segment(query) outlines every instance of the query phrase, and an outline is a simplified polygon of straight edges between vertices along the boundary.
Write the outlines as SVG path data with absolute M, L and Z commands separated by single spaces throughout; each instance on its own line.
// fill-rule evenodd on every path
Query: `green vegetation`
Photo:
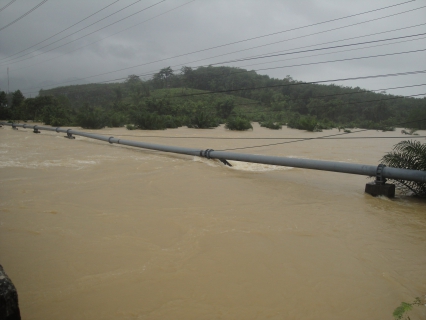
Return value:
M 408 311 L 412 310 L 413 306 L 420 306 L 423 304 L 422 303 L 419 297 L 416 297 L 414 301 L 411 303 L 401 302 L 400 306 L 395 309 L 393 313 L 394 318 L 397 320 L 401 320 L 405 316 Z M 410 320 L 410 318 L 411 317 L 407 316 L 403 319 Z
M 225 124 L 225 128 L 229 130 L 233 130 L 244 131 L 246 130 L 253 129 L 253 128 L 249 120 L 243 117 L 239 116 L 232 116 L 234 117 L 230 117 Z
M 274 122 L 273 120 L 266 120 L 268 121 L 263 121 L 259 122 L 259 123 L 261 127 L 265 127 L 270 129 L 277 130 L 282 129 L 282 125 L 278 122 Z
M 73 125 L 88 128 L 116 127 L 131 124 L 136 128 L 149 130 L 173 128 L 181 126 L 188 126 L 194 128 L 215 128 L 221 123 L 228 123 L 229 127 L 248 127 L 247 122 L 259 122 L 264 128 L 279 129 L 284 124 L 292 128 L 311 131 L 319 131 L 335 127 L 348 128 L 362 128 L 387 131 L 393 130 L 397 123 L 411 122 L 404 127 L 415 130 L 426 129 L 426 122 L 420 120 L 426 118 L 426 99 L 408 98 L 400 98 L 384 93 L 375 93 L 356 88 L 332 85 L 302 84 L 288 76 L 283 79 L 276 79 L 239 68 L 210 66 L 197 68 L 183 67 L 177 71 L 169 67 L 163 68 L 149 80 L 144 81 L 135 75 L 131 75 L 122 83 L 75 85 L 40 91 L 38 97 L 26 99 L 19 90 L 9 94 L 0 91 L 0 118 L 7 120 L 12 119 L 42 121 L 47 124 L 64 126 Z M 210 94 L 213 90 L 218 93 Z
M 392 151 L 386 154 L 381 160 L 381 162 L 391 167 L 426 171 L 426 145 L 418 141 L 409 141 L 402 141 L 395 145 Z M 421 197 L 426 197 L 426 182 L 420 182 L 401 180 L 394 180 L 397 185 L 405 192 L 411 192 L 415 195 Z

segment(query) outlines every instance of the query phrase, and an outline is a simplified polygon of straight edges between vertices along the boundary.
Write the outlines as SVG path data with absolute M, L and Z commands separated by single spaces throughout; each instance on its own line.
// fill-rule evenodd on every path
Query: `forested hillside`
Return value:
M 276 79 L 239 68 L 210 66 L 193 69 L 185 66 L 178 71 L 173 71 L 170 67 L 162 69 L 146 82 L 133 74 L 122 83 L 77 85 L 41 90 L 38 97 L 25 99 L 19 90 L 8 96 L 2 91 L 0 99 L 0 119 L 40 120 L 53 126 L 74 125 L 90 128 L 128 125 L 128 128 L 159 129 L 186 126 L 198 128 L 208 128 L 215 127 L 221 123 L 245 123 L 242 127 L 229 125 L 229 129 L 250 128 L 246 125 L 251 121 L 259 121 L 263 125 L 272 129 L 278 129 L 282 125 L 314 131 L 334 127 L 357 127 L 375 129 L 390 130 L 396 125 L 411 121 L 404 127 L 425 128 L 426 110 L 426 99 L 393 96 L 384 92 L 371 92 L 358 87 L 354 88 L 334 85 L 308 84 L 294 80 L 288 76 L 283 79 Z

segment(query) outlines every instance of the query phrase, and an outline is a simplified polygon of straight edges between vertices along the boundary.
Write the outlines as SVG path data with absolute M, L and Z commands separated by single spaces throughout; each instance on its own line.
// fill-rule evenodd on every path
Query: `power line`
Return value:
M 384 46 L 401 43 L 420 40 L 424 39 L 425 37 L 420 38 L 394 42 L 393 43 L 370 46 L 360 48 L 344 50 L 337 51 L 326 53 L 318 54 L 307 56 L 288 59 L 283 59 L 270 62 L 265 62 L 243 66 L 240 68 L 257 65 L 270 63 L 275 62 L 314 57 L 335 53 L 358 50 L 377 47 Z M 420 24 L 408 27 L 395 29 L 387 31 L 375 33 L 370 34 L 361 36 L 348 38 L 339 40 L 325 42 L 307 46 L 299 47 L 291 49 L 285 50 L 284 52 L 299 49 L 311 47 L 335 42 L 339 42 L 353 39 L 357 38 L 368 37 L 374 35 L 411 28 L 423 25 L 425 25 L 426 23 Z M 88 79 L 116 72 L 125 70 L 130 68 L 125 68 L 117 70 L 108 72 L 106 72 L 87 77 L 78 79 L 79 81 Z M 217 56 L 213 56 L 205 59 L 201 59 L 182 64 L 171 66 L 172 69 L 179 66 L 183 66 L 189 63 L 199 62 L 204 60 L 219 57 Z M 143 77 L 156 74 L 158 70 L 154 71 L 151 71 L 147 73 L 141 74 L 138 76 Z M 71 82 L 75 82 L 77 80 L 70 80 L 68 81 L 61 82 L 55 86 Z M 214 65 L 227 63 L 226 61 L 224 62 L 215 63 L 210 65 Z M 194 68 L 205 67 L 208 65 L 201 65 Z M 253 70 L 247 70 L 243 72 L 249 72 Z M 119 79 L 119 80 L 128 78 L 127 77 Z M 219 56 L 228 55 L 227 54 L 223 54 Z M 27 89 L 36 89 L 34 87 Z M 282 52 L 284 51 L 277 51 Z
M 106 28 L 115 24 L 131 17 L 139 13 L 166 1 L 167 0 L 162 0 L 130 15 L 96 30 L 78 38 L 56 47 L 40 53 L 31 57 L 25 58 L 21 60 L 13 61 L 20 58 L 32 53 L 32 52 L 25 54 L 21 56 L 2 63 L 0 64 L 13 64 L 27 60 L 47 53 L 54 50 L 62 47 L 71 43 L 79 40 L 90 35 Z M 75 32 L 70 34 L 42 47 L 37 49 L 38 50 L 42 49 L 68 37 L 81 31 L 111 16 L 112 15 L 117 13 L 143 0 L 137 0 L 137 1 L 117 11 L 112 14 L 89 25 Z
M 226 63 L 236 62 L 252 60 L 261 59 L 280 56 L 289 55 L 293 54 L 309 52 L 325 50 L 346 47 L 350 47 L 352 46 L 365 44 L 381 42 L 394 40 L 426 35 L 426 33 L 419 33 L 421 34 L 416 34 L 412 35 L 397 37 L 385 39 L 369 41 L 352 44 L 334 46 L 305 50 L 276 54 L 259 56 L 239 59 L 232 60 L 225 62 L 218 63 L 212 64 L 211 65 Z
M 7 57 L 0 59 L 0 61 L 9 59 L 15 55 L 21 53 L 38 45 L 60 34 L 82 22 L 93 16 L 111 6 L 116 3 L 120 1 L 121 0 L 117 0 L 112 3 L 106 6 L 92 14 L 81 20 L 68 27 L 41 41 L 25 49 L 15 53 L 8 57 Z M 12 2 L 15 1 L 17 0 L 13 0 Z
M 314 98 L 319 98 L 336 96 L 350 94 L 354 94 L 370 92 L 387 90 L 407 88 L 426 85 L 424 84 L 418 84 L 420 85 L 400 86 L 401 87 L 386 88 L 374 90 L 365 90 L 354 92 L 347 93 L 343 93 L 328 95 L 318 96 Z M 334 80 L 317 81 L 309 82 L 299 82 L 290 84 L 271 86 L 258 87 L 253 89 L 263 89 L 271 87 L 282 87 L 298 85 L 303 85 L 319 83 L 326 82 L 330 82 L 339 81 L 340 79 Z M 174 96 L 175 98 L 186 97 L 193 95 L 210 94 L 221 93 L 225 93 L 221 91 L 219 92 L 206 92 L 180 96 Z M 80 90 L 78 89 L 71 90 L 67 90 L 63 91 L 59 90 L 58 94 L 63 94 Z M 292 98 L 285 101 L 299 100 L 301 98 Z M 426 70 L 421 71 L 413 71 L 418 73 L 422 73 L 426 72 Z M 245 88 L 243 89 L 234 89 L 237 90 L 250 90 L 250 88 Z M 354 79 L 361 79 L 359 78 L 349 78 L 349 80 Z M 410 73 L 404 73 L 401 75 L 412 74 Z M 401 74 L 392 74 L 397 76 Z M 104 81 L 105 82 L 109 82 L 112 80 Z M 248 103 L 244 103 L 243 105 L 250 104 Z M 370 77 L 376 77 L 374 76 L 367 76 Z M 120 78 L 115 80 L 121 80 Z M 252 104 L 258 104 L 257 102 Z M 53 88 L 49 90 L 54 90 Z M 32 92 L 35 93 L 37 92 Z
M 373 102 L 382 102 L 384 101 L 400 99 L 409 98 L 426 95 L 426 93 L 421 93 L 423 94 L 419 94 L 404 96 L 396 96 L 388 98 L 384 98 L 372 100 L 352 102 L 348 102 L 344 103 L 345 106 L 350 105 L 370 103 Z M 243 114 L 254 113 L 260 114 L 271 113 L 275 113 L 282 112 L 285 110 L 262 110 L 258 111 L 248 111 L 242 112 Z M 342 95 L 348 95 L 350 94 L 365 93 L 369 91 L 359 91 L 361 92 L 346 93 L 342 94 L 338 94 L 312 97 L 314 99 L 318 99 L 318 98 L 335 96 Z M 305 98 L 291 98 L 293 99 L 280 100 L 287 102 L 287 101 L 302 100 L 308 100 Z M 242 103 L 240 104 L 235 104 L 237 105 L 241 105 L 245 106 L 249 103 Z M 406 87 L 423 86 L 421 85 L 414 85 L 410 86 L 403 86 Z M 254 104 L 260 104 L 258 103 L 251 103 Z M 388 90 L 392 89 L 390 88 L 386 89 Z M 404 87 L 400 87 L 398 88 L 402 88 Z M 385 90 L 385 89 L 381 89 L 381 90 Z
M 44 0 L 36 6 L 31 9 L 24 14 L 0 29 L 0 31 L 1 31 L 12 25 L 20 20 L 38 8 L 46 2 L 48 1 L 46 0 Z M 11 4 L 10 2 L 7 6 Z
M 404 88 L 416 87 L 421 86 L 425 86 L 426 84 L 426 83 L 422 84 L 413 85 L 405 86 L 401 86 L 397 87 L 385 88 L 373 90 L 361 90 L 354 92 L 348 92 L 336 94 L 329 95 L 315 96 L 308 99 L 314 98 L 312 99 L 325 98 L 334 97 L 338 96 L 349 95 L 367 93 L 373 93 L 376 91 L 380 92 L 381 91 L 392 90 Z M 251 112 L 247 111 L 243 113 L 256 113 L 263 112 L 261 113 L 270 112 L 282 112 L 280 111 L 265 110 L 263 111 L 253 111 Z M 308 100 L 305 98 L 289 98 L 291 99 L 279 100 L 282 101 L 286 101 L 284 102 L 299 100 Z M 252 103 L 246 103 L 234 104 L 237 105 L 244 105 L 244 106 L 248 104 L 259 104 L 259 102 L 254 102 Z
M 386 54 L 376 55 L 372 55 L 368 56 L 351 58 L 343 59 L 331 60 L 318 62 L 310 63 L 299 64 L 284 66 L 278 67 L 274 67 L 249 70 L 252 71 L 260 71 L 278 69 L 294 67 L 312 65 L 323 64 L 328 63 L 332 63 L 346 61 L 358 60 L 372 58 L 377 58 L 381 57 L 399 55 L 401 54 L 414 53 L 426 51 L 426 49 L 418 49 L 420 50 L 416 50 L 401 52 Z M 230 72 L 229 75 L 230 75 L 248 72 L 245 70 L 240 70 L 242 71 L 234 72 Z
M 426 6 L 422 6 L 424 7 L 417 8 L 410 10 L 386 16 L 365 21 L 358 23 L 352 24 L 345 26 L 314 33 L 308 35 L 300 36 L 280 41 L 262 45 L 239 50 L 228 53 L 222 54 L 207 58 L 201 59 L 194 61 L 188 63 L 192 63 L 227 55 L 241 52 L 270 45 L 270 44 L 274 44 L 282 42 L 287 41 L 303 38 L 309 36 L 341 29 L 357 25 L 382 19 L 397 15 L 398 15 L 413 11 L 426 7 Z M 216 48 L 217 47 L 212 48 L 204 49 L 200 51 L 191 52 L 189 53 L 158 60 L 120 69 L 104 73 L 89 77 L 83 78 L 83 80 L 89 78 L 97 76 L 104 75 L 121 71 L 130 69 L 155 63 L 164 61 L 166 60 L 188 55 Z M 208 65 L 214 65 L 235 62 L 232 60 L 228 61 L 211 64 Z M 347 41 L 352 38 L 348 38 Z M 344 41 L 343 39 L 338 41 Z M 291 29 L 287 31 L 294 30 Z M 181 66 L 182 65 L 176 65 Z
M 367 131 L 372 129 L 363 129 L 361 130 L 360 130 L 348 133 L 347 132 L 336 134 L 319 137 L 309 138 L 304 138 L 296 140 L 269 144 L 253 146 L 246 147 L 234 148 L 219 150 L 215 150 L 218 151 L 228 151 L 235 150 L 250 149 L 254 148 L 270 146 L 287 144 L 292 143 L 305 141 L 310 140 L 319 140 L 332 137 L 349 134 L 362 132 Z M 420 120 L 411 121 L 397 124 L 394 126 L 398 126 L 411 123 L 422 121 L 426 120 L 426 119 L 418 119 Z
M 13 0 L 11 1 L 7 4 L 1 8 L 0 7 L 0 12 L 7 8 L 9 6 L 14 2 L 17 0 Z
M 426 70 L 420 70 L 418 71 L 404 72 L 400 73 L 388 74 L 376 75 L 357 77 L 345 78 L 325 80 L 317 81 L 305 82 L 301 82 L 281 85 L 263 86 L 258 87 L 244 88 L 224 90 L 207 92 L 197 93 L 185 95 L 179 95 L 174 97 L 185 97 L 201 95 L 214 94 L 221 93 L 234 92 L 248 90 L 253 90 L 271 88 L 291 86 L 299 85 L 314 84 L 330 82 L 346 81 L 355 80 L 366 79 L 377 78 L 388 77 L 399 76 L 410 75 L 415 74 L 426 73 Z
M 345 107 L 347 105 L 352 105 L 364 103 L 378 102 L 382 102 L 384 101 L 400 99 L 409 98 L 426 95 L 426 93 L 421 93 L 423 94 L 419 94 L 404 96 L 399 96 L 388 98 L 382 99 L 378 99 L 365 101 L 349 102 L 345 103 Z M 264 111 L 262 111 L 262 113 L 277 112 L 281 112 L 283 111 L 266 110 Z M 305 100 L 302 98 L 300 98 L 296 100 Z M 249 112 L 252 113 L 257 113 L 255 112 Z
M 244 68 L 259 65 L 269 64 L 279 62 L 293 60 L 298 59 L 302 59 L 320 56 L 332 54 L 337 53 L 360 50 L 365 49 L 391 45 L 396 44 L 426 39 L 426 37 L 420 37 L 420 38 L 394 42 L 390 43 L 371 46 L 367 46 L 359 48 L 352 48 L 344 50 L 334 51 L 325 53 L 310 55 L 298 57 L 283 59 L 266 62 L 257 63 L 248 65 L 238 66 L 238 68 Z M 299 47 L 299 49 L 301 48 L 310 47 L 312 46 L 305 46 L 303 47 Z M 291 50 L 287 50 L 285 51 L 289 51 Z M 294 47 L 293 50 L 295 49 Z
M 104 40 L 118 34 L 135 27 L 139 25 L 143 24 L 154 19 L 170 12 L 176 10 L 193 2 L 197 0 L 192 0 L 188 2 L 173 8 L 155 16 L 129 27 L 121 30 L 121 31 L 114 33 L 95 41 L 87 44 L 78 48 L 59 55 L 53 58 L 48 59 L 34 64 L 19 68 L 18 68 L 14 70 L 19 70 L 51 61 L 65 55 L 79 50 L 86 47 Z M 63 82 L 65 83 L 72 82 L 70 81 L 66 81 L 68 82 Z M 74 81 L 76 80 L 71 80 Z
M 381 10 L 415 1 L 416 0 L 412 0 L 400 4 L 389 6 L 384 7 L 356 14 L 334 19 L 300 27 L 289 29 L 282 31 L 247 39 L 216 46 L 203 49 L 171 57 L 153 61 L 137 65 L 108 72 L 96 75 L 91 77 L 113 73 L 133 68 L 151 64 L 188 55 L 218 48 L 235 44 L 269 36 L 273 35 L 292 31 L 309 27 L 334 21 L 340 20 Z M 343 28 L 377 20 L 413 11 L 420 9 L 426 6 L 421 7 L 398 13 L 387 16 L 381 17 L 350 25 L 332 29 L 325 31 L 319 33 L 321 33 L 336 30 Z M 231 53 L 214 56 L 216 57 L 231 54 Z M 240 50 L 232 53 L 248 50 L 253 48 L 248 49 Z M 203 60 L 207 59 L 196 60 L 195 62 Z M 304 37 L 304 36 L 294 38 L 294 39 Z M 89 77 L 85 78 L 82 79 L 91 78 Z M 24 60 L 20 60 L 19 62 Z M 253 47 L 254 48 L 258 47 Z
M 307 35 L 299 36 L 278 41 L 252 47 L 231 52 L 232 53 L 227 53 L 195 61 L 193 62 L 197 62 L 209 59 L 227 55 L 241 52 L 259 48 L 271 45 L 289 41 L 303 38 L 324 33 L 338 30 L 354 26 L 371 22 L 410 12 L 424 8 L 425 6 L 417 8 L 385 16 L 364 21 L 357 23 L 347 25 L 318 32 L 312 33 Z M 354 37 L 341 40 L 333 41 L 322 43 L 323 44 L 330 43 L 359 38 L 359 37 Z M 320 45 L 322 44 L 315 44 L 317 45 L 312 45 L 301 47 L 299 48 L 305 48 Z M 374 33 L 370 35 L 376 34 L 387 33 L 388 31 L 384 32 Z M 280 51 L 273 52 L 273 53 L 290 51 L 288 50 Z M 213 64 L 211 65 L 219 64 L 228 63 L 226 62 L 222 62 Z M 405 29 L 406 28 L 397 29 L 393 30 L 394 31 Z M 260 55 L 250 56 L 253 57 L 257 57 Z M 420 24 L 416 26 L 424 25 L 425 24 Z M 360 36 L 361 38 L 365 36 Z
M 306 48 L 319 45 L 331 43 L 344 41 L 359 38 L 369 36 L 401 30 L 418 26 L 425 25 L 426 23 L 422 23 L 424 24 L 420 24 L 408 27 L 395 29 L 393 30 L 366 35 L 362 36 L 354 37 L 333 41 L 326 42 L 314 45 L 304 46 L 292 49 L 277 52 L 285 52 L 296 49 Z M 374 19 L 369 20 L 362 22 L 328 30 L 307 35 L 288 39 L 278 42 L 293 40 L 301 38 L 308 36 L 315 35 L 319 33 L 327 32 L 356 25 L 373 21 L 408 12 L 419 9 L 420 8 L 410 10 L 395 14 Z M 270 44 L 264 44 L 266 45 L 257 46 L 235 51 L 228 53 L 218 55 L 207 58 L 200 59 L 183 64 L 172 66 L 173 68 L 179 66 L 187 65 L 187 64 L 206 60 L 235 53 L 246 51 L 252 49 L 269 45 Z M 99 76 L 113 73 L 158 62 L 168 59 L 164 59 L 129 67 L 116 70 L 95 75 L 79 79 L 80 81 L 83 80 Z M 151 72 L 138 75 L 141 76 L 153 75 L 159 71 L 149 71 Z M 215 65 L 228 63 L 235 62 L 233 60 L 210 64 L 208 65 Z M 70 81 L 63 82 L 59 84 L 73 82 L 77 80 L 72 80 Z M 122 78 L 111 80 L 111 81 L 127 79 L 126 78 Z M 422 37 L 418 39 L 413 39 L 412 41 L 423 39 Z M 258 57 L 258 55 L 249 57 L 249 58 Z M 365 47 L 365 48 L 376 47 L 376 46 Z M 401 43 L 402 42 L 396 42 L 392 44 Z M 175 58 L 174 56 L 169 59 Z M 275 44 L 275 42 L 271 44 Z

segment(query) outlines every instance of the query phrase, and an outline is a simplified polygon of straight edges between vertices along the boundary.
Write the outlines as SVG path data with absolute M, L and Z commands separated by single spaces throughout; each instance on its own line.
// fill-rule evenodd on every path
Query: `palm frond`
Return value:
M 408 169 L 426 171 L 426 145 L 418 141 L 407 140 L 400 142 L 393 147 L 393 150 L 382 157 L 382 163 L 390 167 Z M 402 180 L 393 180 L 406 191 L 411 191 L 416 195 L 422 197 L 426 197 L 426 183 Z

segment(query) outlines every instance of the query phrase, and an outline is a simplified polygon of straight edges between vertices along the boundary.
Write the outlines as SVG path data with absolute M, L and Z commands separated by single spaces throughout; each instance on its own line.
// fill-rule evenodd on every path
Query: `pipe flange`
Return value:
M 58 133 L 59 133 L 59 131 L 60 127 L 58 127 L 54 130 Z
M 111 142 L 111 139 L 115 138 L 112 136 L 110 138 L 109 136 L 108 142 L 111 144 L 113 144 L 113 142 Z
M 206 149 L 204 154 L 207 159 L 211 159 L 210 154 L 210 153 L 215 150 L 211 149 Z

